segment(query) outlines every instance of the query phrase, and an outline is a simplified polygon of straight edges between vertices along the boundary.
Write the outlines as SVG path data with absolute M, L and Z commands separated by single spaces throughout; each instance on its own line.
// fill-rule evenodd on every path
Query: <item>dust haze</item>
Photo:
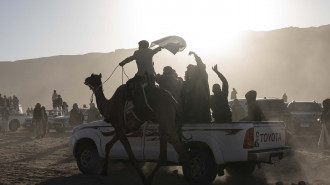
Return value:
M 330 87 L 328 83 L 330 65 L 329 61 L 330 37 L 330 25 L 306 28 L 297 28 L 293 27 L 270 31 L 246 32 L 237 40 L 236 47 L 229 52 L 218 51 L 212 54 L 207 54 L 197 51 L 206 65 L 209 76 L 209 84 L 219 83 L 218 79 L 211 69 L 211 65 L 218 64 L 220 70 L 228 79 L 230 88 L 237 88 L 239 98 L 244 98 L 244 94 L 249 90 L 253 89 L 258 92 L 258 97 L 281 97 L 283 93 L 287 93 L 289 101 L 296 100 L 314 100 L 320 102 L 330 95 Z M 1 91 L 2 95 L 17 95 L 24 110 L 28 107 L 32 107 L 38 102 L 47 107 L 51 108 L 51 95 L 54 88 L 62 96 L 63 101 L 67 101 L 70 107 L 73 103 L 84 104 L 88 104 L 92 92 L 83 83 L 85 78 L 92 73 L 103 73 L 103 82 L 124 58 L 132 55 L 135 49 L 120 49 L 107 53 L 91 53 L 82 55 L 56 56 L 10 62 L 0 62 L 0 79 Z M 164 66 L 171 65 L 178 73 L 182 78 L 187 65 L 195 63 L 194 59 L 188 56 L 187 51 L 173 55 L 165 50 L 154 57 L 156 73 L 161 73 Z M 105 96 L 111 97 L 114 91 L 122 82 L 122 70 L 118 68 L 111 80 L 105 86 Z M 125 66 L 125 70 L 130 78 L 136 73 L 136 64 L 133 62 Z M 124 78 L 124 83 L 128 79 Z

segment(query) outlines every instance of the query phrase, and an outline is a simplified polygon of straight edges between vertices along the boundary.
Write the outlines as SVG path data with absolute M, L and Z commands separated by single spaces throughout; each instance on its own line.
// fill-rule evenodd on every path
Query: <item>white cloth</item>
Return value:
M 152 42 L 150 47 L 152 47 L 156 45 L 160 45 L 159 46 L 168 50 L 175 55 L 177 52 L 182 51 L 186 48 L 186 41 L 182 38 L 178 36 L 170 36 L 163 38 Z

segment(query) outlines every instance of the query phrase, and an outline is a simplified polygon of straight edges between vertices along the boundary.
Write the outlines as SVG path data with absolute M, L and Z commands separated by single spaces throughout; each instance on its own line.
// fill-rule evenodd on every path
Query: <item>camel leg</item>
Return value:
M 159 159 L 156 166 L 152 172 L 148 177 L 148 181 L 150 185 L 151 184 L 154 176 L 158 170 L 163 164 L 164 166 L 164 164 L 167 159 L 167 140 L 165 135 L 163 134 L 161 134 L 159 135 L 160 139 L 160 150 Z
M 101 174 L 105 176 L 107 175 L 108 164 L 109 162 L 109 157 L 110 151 L 112 147 L 116 142 L 117 140 L 118 142 L 118 138 L 116 134 L 115 134 L 113 138 L 106 144 L 106 149 L 105 147 L 106 152 L 104 164 L 102 169 L 102 173 Z
M 140 168 L 138 167 L 136 158 L 135 157 L 130 144 L 127 138 L 124 133 L 120 132 L 117 132 L 118 139 L 121 141 L 128 155 L 129 159 L 129 160 L 135 169 L 138 173 L 142 180 L 144 185 L 149 185 L 148 181 L 146 180 L 145 176 Z

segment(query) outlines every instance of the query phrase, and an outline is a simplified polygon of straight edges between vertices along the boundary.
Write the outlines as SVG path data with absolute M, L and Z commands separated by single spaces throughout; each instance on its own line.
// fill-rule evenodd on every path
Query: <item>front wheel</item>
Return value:
M 198 149 L 196 149 L 192 148 L 188 154 L 189 156 L 189 160 L 188 162 L 189 166 L 187 167 L 183 165 L 183 173 L 185 177 L 190 184 L 197 185 L 206 185 L 211 184 L 214 180 L 216 176 L 217 172 L 217 169 L 215 161 L 213 155 L 210 151 L 203 149 L 196 148 Z
M 255 169 L 256 165 L 256 163 L 254 162 L 238 162 L 236 163 L 232 163 L 227 165 L 226 167 L 226 171 L 230 176 L 237 177 L 247 177 L 251 175 Z
M 11 120 L 13 121 L 10 121 L 9 126 L 10 131 L 14 132 L 15 131 L 18 129 L 20 124 L 19 125 L 19 121 L 15 120 Z
M 99 156 L 98 152 L 95 145 L 90 143 L 85 143 L 87 144 L 83 144 L 80 146 L 79 147 L 75 157 L 76 157 L 77 165 L 80 171 L 85 174 L 100 174 L 102 167 L 103 161 Z

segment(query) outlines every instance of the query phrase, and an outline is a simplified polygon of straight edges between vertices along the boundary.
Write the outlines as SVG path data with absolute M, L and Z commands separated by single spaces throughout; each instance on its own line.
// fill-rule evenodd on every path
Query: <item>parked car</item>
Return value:
M 8 120 L 8 126 L 9 130 L 13 132 L 17 130 L 21 125 L 22 124 L 23 124 L 26 117 L 26 116 L 23 112 L 22 106 L 20 104 L 18 107 L 18 110 L 14 112 L 10 113 Z M 2 107 L 0 107 L 0 112 L 2 111 Z
M 294 133 L 308 133 L 319 134 L 321 129 L 321 125 L 319 121 L 320 118 L 322 114 L 322 109 L 321 104 L 314 101 L 293 101 L 288 104 L 288 110 L 289 110 L 291 114 L 291 118 L 289 123 L 288 124 L 288 128 Z
M 200 184 L 204 185 L 211 184 L 217 175 L 224 175 L 224 169 L 230 175 L 236 178 L 240 178 L 250 176 L 258 163 L 268 163 L 272 164 L 278 162 L 289 153 L 290 149 L 286 145 L 285 123 L 281 122 L 269 122 L 265 123 L 261 122 L 256 123 L 248 122 L 242 123 L 229 123 L 219 124 L 215 123 L 209 124 L 185 124 L 182 129 L 184 136 L 191 139 L 185 143 L 191 162 L 191 168 L 183 168 L 183 173 L 186 179 L 193 184 Z M 70 151 L 76 159 L 77 165 L 80 171 L 86 174 L 96 174 L 100 172 L 105 158 L 105 147 L 114 135 L 114 128 L 109 124 L 101 120 L 76 126 L 69 141 Z M 134 132 L 126 134 L 136 159 L 140 161 L 157 161 L 160 153 L 159 132 L 159 124 L 145 123 L 140 129 Z M 110 158 L 115 159 L 129 159 L 121 142 L 115 142 L 110 153 Z M 167 144 L 167 156 L 168 164 L 180 165 L 179 157 L 171 144 Z
M 291 115 L 286 105 L 285 104 L 283 99 L 273 98 L 261 98 L 256 100 L 261 109 L 263 114 L 264 114 L 266 120 L 269 121 L 284 121 L 285 123 L 289 121 Z
M 58 132 L 64 132 L 66 130 L 72 130 L 73 128 L 69 123 L 70 116 L 70 112 L 66 115 L 56 117 L 52 123 L 51 122 L 50 129 L 55 129 L 57 133 Z M 84 116 L 84 120 L 83 123 L 86 123 L 87 121 L 88 116 L 89 108 L 80 108 Z

